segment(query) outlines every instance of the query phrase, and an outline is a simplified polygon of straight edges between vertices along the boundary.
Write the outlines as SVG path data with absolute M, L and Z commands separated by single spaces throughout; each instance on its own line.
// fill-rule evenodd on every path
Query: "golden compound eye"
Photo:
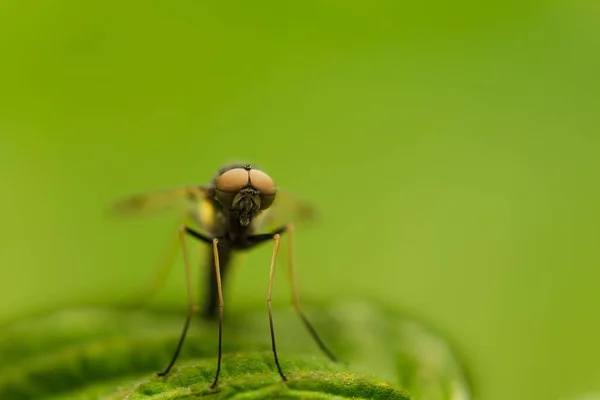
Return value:
M 271 195 L 265 195 L 261 193 L 260 196 L 261 201 L 260 206 L 260 210 L 265 210 L 269 208 L 273 203 L 275 199 L 275 194 Z
M 255 169 L 251 169 L 249 172 L 250 181 L 252 186 L 259 191 L 260 191 L 261 195 L 271 196 L 275 196 L 276 190 L 275 185 L 272 179 L 265 173 L 259 170 Z
M 217 177 L 215 185 L 216 189 L 220 191 L 227 192 L 237 192 L 248 185 L 249 179 L 249 175 L 248 171 L 242 168 L 234 168 L 225 172 Z

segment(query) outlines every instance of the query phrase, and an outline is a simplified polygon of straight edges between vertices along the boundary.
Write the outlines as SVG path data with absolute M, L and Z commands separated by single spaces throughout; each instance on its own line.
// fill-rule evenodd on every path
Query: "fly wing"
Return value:
M 259 231 L 269 231 L 291 223 L 295 225 L 310 225 L 316 222 L 318 218 L 316 209 L 313 205 L 299 199 L 290 193 L 285 191 L 278 190 L 273 205 L 262 213 L 256 219 L 256 229 Z
M 120 200 L 114 203 L 110 208 L 111 214 L 121 216 L 138 216 L 156 213 L 169 210 L 191 211 L 200 204 L 208 197 L 210 190 L 208 187 L 200 186 L 188 186 L 176 188 L 166 189 L 150 193 L 134 195 Z

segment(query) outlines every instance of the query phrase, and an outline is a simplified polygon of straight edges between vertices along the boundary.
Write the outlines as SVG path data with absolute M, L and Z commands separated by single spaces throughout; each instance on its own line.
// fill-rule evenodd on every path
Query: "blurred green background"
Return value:
M 176 214 L 125 222 L 108 220 L 103 213 L 112 200 L 131 193 L 191 183 L 206 183 L 224 162 L 246 159 L 270 173 L 279 186 L 319 205 L 322 218 L 318 226 L 298 231 L 297 252 L 303 299 L 308 304 L 344 296 L 366 296 L 418 315 L 446 333 L 466 358 L 481 399 L 564 399 L 600 388 L 599 210 L 600 100 L 600 8 L 596 1 L 475 2 L 253 2 L 213 5 L 202 2 L 81 2 L 69 0 L 0 3 L 0 177 L 4 188 L 1 195 L 0 322 L 41 309 L 85 301 L 107 302 L 130 295 L 145 286 L 176 221 Z M 263 308 L 268 275 L 269 248 L 249 255 L 227 288 L 230 308 L 252 303 Z M 182 267 L 177 265 L 160 300 L 185 307 Z M 278 279 L 274 297 L 279 305 L 288 304 L 288 288 Z

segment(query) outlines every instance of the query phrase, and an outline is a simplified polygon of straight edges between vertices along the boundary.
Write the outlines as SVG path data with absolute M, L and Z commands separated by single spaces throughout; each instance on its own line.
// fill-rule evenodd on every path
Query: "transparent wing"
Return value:
M 115 214 L 121 216 L 134 216 L 150 214 L 175 209 L 185 211 L 195 207 L 206 199 L 209 193 L 209 188 L 202 186 L 187 186 L 176 188 L 166 189 L 149 193 L 134 195 L 120 200 L 114 203 L 110 209 L 111 214 Z
M 309 203 L 299 199 L 290 193 L 285 191 L 278 190 L 273 205 L 258 216 L 256 220 L 256 229 L 260 231 L 271 230 L 291 223 L 295 225 L 313 225 L 318 219 L 318 215 L 315 206 Z

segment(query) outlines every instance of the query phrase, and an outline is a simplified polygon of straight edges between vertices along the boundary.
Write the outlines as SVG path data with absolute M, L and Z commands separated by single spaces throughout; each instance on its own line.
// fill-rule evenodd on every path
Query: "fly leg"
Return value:
M 272 349 L 275 363 L 279 374 L 283 381 L 287 381 L 287 379 L 283 372 L 279 362 L 276 347 L 271 301 L 272 293 L 272 289 L 275 271 L 276 260 L 280 242 L 280 233 L 285 231 L 286 227 L 283 227 L 271 233 L 265 234 L 254 235 L 247 238 L 246 248 L 250 248 L 255 246 L 268 240 L 274 240 L 274 246 L 270 266 L 269 283 L 267 295 L 267 301 L 269 321 Z
M 275 363 L 277 367 L 279 373 L 283 381 L 287 380 L 286 376 L 283 374 L 278 358 L 276 347 L 274 329 L 272 314 L 271 299 L 273 282 L 275 271 L 276 259 L 279 247 L 280 239 L 280 234 L 276 233 L 273 237 L 274 241 L 275 241 L 273 251 L 270 268 L 269 281 L 267 296 L 267 302 L 269 318 L 269 322 L 271 338 L 272 348 Z
M 316 331 L 303 312 L 300 306 L 299 293 L 296 276 L 294 257 L 294 227 L 290 223 L 285 230 L 288 234 L 289 248 L 288 254 L 289 258 L 289 277 L 291 282 L 292 298 L 293 307 L 301 319 L 305 327 L 322 352 L 333 362 L 338 362 L 337 357 L 332 353 L 319 336 Z
M 168 374 L 175 363 L 179 355 L 187 333 L 194 312 L 197 311 L 197 307 L 194 303 L 194 299 L 191 274 L 189 255 L 187 244 L 185 238 L 186 233 L 198 239 L 208 243 L 213 243 L 213 239 L 208 238 L 183 225 L 180 226 L 178 231 L 183 253 L 187 286 L 188 302 L 188 313 L 174 354 L 171 361 L 164 371 L 158 373 L 157 376 L 164 376 Z
M 214 257 L 214 261 L 216 276 L 218 293 L 219 305 L 219 314 L 218 347 L 218 354 L 217 369 L 214 380 L 211 386 L 210 385 L 211 389 L 215 388 L 217 384 L 220 372 L 221 365 L 222 351 L 222 335 L 223 313 L 223 299 L 220 268 L 219 262 L 218 243 L 218 239 L 214 238 L 212 242 L 212 245 Z
M 272 290 L 277 256 L 280 244 L 280 234 L 287 232 L 289 236 L 289 268 L 292 290 L 292 299 L 294 308 L 296 312 L 300 317 L 305 327 L 322 352 L 324 352 L 329 359 L 334 362 L 338 362 L 337 358 L 328 348 L 321 339 L 314 328 L 300 308 L 299 296 L 295 274 L 295 267 L 293 254 L 294 246 L 294 226 L 290 224 L 267 234 L 254 235 L 248 238 L 247 247 L 251 247 L 270 239 L 274 240 L 274 247 L 271 261 L 267 299 L 272 348 L 275 362 L 279 373 L 284 381 L 288 380 L 283 373 L 279 362 L 276 348 L 271 303 Z
M 216 387 L 220 373 L 222 356 L 222 336 L 223 314 L 223 298 L 221 277 L 218 245 L 220 241 L 216 238 L 210 239 L 190 228 L 185 227 L 185 232 L 191 236 L 204 242 L 212 245 L 217 286 L 219 314 L 218 347 L 218 351 L 217 368 L 214 380 L 210 387 L 212 390 Z M 193 301 L 192 296 L 189 301 Z
M 163 287 L 172 268 L 175 262 L 181 242 L 179 236 L 179 230 L 180 226 L 185 224 L 188 219 L 187 217 L 178 222 L 177 226 L 169 240 L 168 244 L 164 250 L 164 253 L 159 263 L 157 263 L 152 279 L 144 290 L 132 300 L 127 303 L 128 307 L 137 308 L 142 307 L 147 302 Z

